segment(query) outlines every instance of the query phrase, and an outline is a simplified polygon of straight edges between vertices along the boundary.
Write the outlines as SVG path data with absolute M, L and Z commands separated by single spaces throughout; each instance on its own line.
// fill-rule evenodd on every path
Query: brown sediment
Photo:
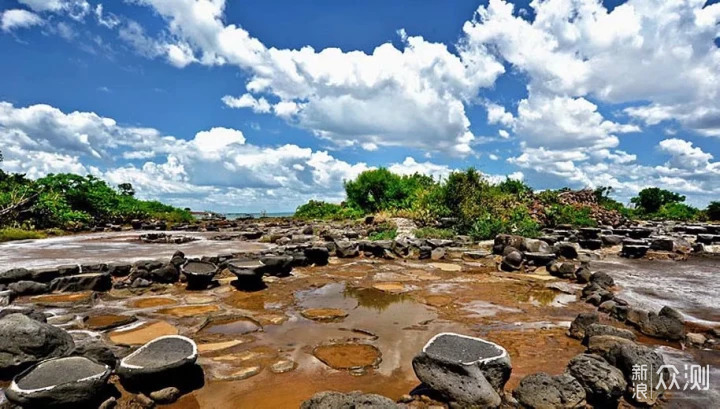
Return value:
M 377 366 L 381 360 L 381 353 L 376 347 L 366 344 L 331 344 L 329 345 L 322 345 L 318 346 L 313 349 L 313 355 L 328 366 L 334 369 L 359 369 Z
M 218 305 L 190 305 L 188 306 L 182 306 L 166 308 L 157 311 L 158 314 L 169 315 L 182 318 L 187 317 L 193 317 L 207 314 L 221 310 Z
M 404 284 L 397 282 L 383 282 L 381 283 L 373 284 L 373 288 L 383 291 L 393 293 L 403 293 L 407 290 Z
M 165 297 L 152 297 L 148 298 L 143 298 L 132 301 L 129 305 L 135 308 L 149 308 L 163 306 L 173 305 L 178 303 L 178 301 L 174 299 Z
M 137 320 L 135 316 L 121 315 L 108 314 L 106 315 L 97 315 L 91 316 L 85 321 L 85 325 L 88 329 L 98 331 L 109 329 L 129 324 Z
M 92 300 L 93 292 L 89 291 L 87 292 L 69 293 L 40 295 L 29 298 L 29 301 L 36 304 L 50 306 L 64 306 L 68 304 L 77 304 L 90 303 Z
M 331 308 L 315 308 L 311 309 L 306 309 L 301 311 L 301 315 L 306 318 L 311 320 L 323 322 L 340 321 L 349 315 L 347 312 L 341 309 Z
M 241 335 L 262 330 L 262 325 L 257 321 L 251 318 L 243 316 L 237 317 L 226 317 L 211 319 L 206 322 L 198 333 L 200 335 L 206 334 L 211 335 Z
M 211 353 L 228 349 L 242 344 L 245 342 L 242 340 L 232 340 L 228 341 L 211 343 L 198 343 L 198 352 L 202 354 L 205 353 Z
M 128 330 L 121 331 L 117 330 L 110 333 L 107 337 L 114 343 L 120 345 L 142 345 L 160 336 L 173 335 L 177 335 L 179 331 L 176 327 L 164 321 L 159 321 L 141 325 L 139 327 Z

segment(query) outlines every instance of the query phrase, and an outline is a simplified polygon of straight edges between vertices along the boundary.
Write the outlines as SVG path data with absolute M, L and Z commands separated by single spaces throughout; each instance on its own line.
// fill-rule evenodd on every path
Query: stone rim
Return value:
M 98 374 L 76 380 L 69 382 L 65 382 L 41 388 L 31 389 L 24 389 L 19 386 L 17 382 L 41 365 L 53 361 L 76 358 L 84 358 L 71 356 L 69 357 L 61 357 L 49 359 L 36 364 L 30 367 L 13 378 L 13 379 L 8 389 L 16 393 L 21 396 L 27 396 L 41 392 L 51 391 L 53 389 L 67 385 L 97 380 L 107 379 L 111 375 L 111 371 L 110 367 L 104 364 L 94 361 L 93 362 L 100 366 L 105 367 L 104 371 Z
M 422 350 L 422 352 L 428 355 L 433 355 L 426 350 L 439 338 L 445 336 L 453 336 L 472 340 L 492 345 L 500 351 L 501 351 L 501 354 L 496 356 L 485 358 L 467 362 L 457 362 L 461 365 L 470 365 L 483 364 L 490 361 L 507 357 L 509 356 L 507 350 L 501 346 L 493 342 L 489 341 L 479 338 L 461 334 L 449 332 L 443 332 L 437 334 L 430 339 L 425 345 Z
M 179 339 L 190 344 L 192 348 L 192 352 L 188 355 L 177 361 L 164 366 L 164 368 L 171 368 L 179 364 L 182 365 L 189 362 L 195 362 L 198 356 L 198 348 L 196 343 L 191 339 L 187 337 L 179 335 L 165 335 L 157 338 L 147 343 L 139 348 L 134 352 L 122 359 L 118 365 L 118 369 L 136 370 L 146 368 L 145 366 L 140 366 L 126 363 L 127 361 L 141 353 L 151 345 L 166 339 Z M 150 370 L 155 370 L 158 368 L 153 368 Z

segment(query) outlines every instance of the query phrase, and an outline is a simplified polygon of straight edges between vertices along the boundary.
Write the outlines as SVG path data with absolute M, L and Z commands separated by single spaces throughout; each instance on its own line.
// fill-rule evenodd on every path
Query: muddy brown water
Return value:
M 19 299 L 18 303 L 33 303 L 60 317 L 65 315 L 105 317 L 119 314 L 137 317 L 137 321 L 121 327 L 87 333 L 87 320 L 58 320 L 76 336 L 97 336 L 112 344 L 138 346 L 161 335 L 178 334 L 187 336 L 199 343 L 200 363 L 205 373 L 205 386 L 183 397 L 169 408 L 227 408 L 229 403 L 242 408 L 294 408 L 315 393 L 326 390 L 371 392 L 397 399 L 419 385 L 410 362 L 430 338 L 443 331 L 483 337 L 508 349 L 514 369 L 506 390 L 514 389 L 522 377 L 535 372 L 562 373 L 569 360 L 586 349 L 579 342 L 564 335 L 570 322 L 580 312 L 594 311 L 593 307 L 578 301 L 572 292 L 582 288 L 538 272 L 531 275 L 497 272 L 493 260 L 466 262 L 454 260 L 433 263 L 408 260 L 374 260 L 361 258 L 348 260 L 331 259 L 330 266 L 295 269 L 289 278 L 266 277 L 267 289 L 243 293 L 228 284 L 233 278 L 227 271 L 217 276 L 221 285 L 203 292 L 187 292 L 181 284 L 138 290 L 116 290 L 90 297 L 86 293 Z M 147 244 L 134 241 L 135 235 L 122 233 L 76 236 L 17 244 L 11 247 L 0 245 L 0 260 L 13 265 L 46 266 L 74 262 L 91 263 L 169 257 L 177 248 L 194 257 L 264 247 L 264 245 L 242 242 L 216 242 L 201 240 L 181 245 Z M 659 304 L 674 299 L 657 288 L 642 293 L 631 281 L 633 274 L 663 274 L 680 280 L 683 274 L 669 264 L 664 270 L 648 265 L 610 257 L 592 266 L 610 272 L 621 285 L 623 294 L 631 303 L 636 292 Z M 681 351 L 676 344 L 658 347 L 678 363 L 701 362 L 718 363 L 716 352 Z M 693 318 L 711 322 L 718 310 L 710 302 L 684 306 L 676 295 L 677 307 L 686 314 L 703 310 Z M 340 319 L 314 320 L 302 316 L 306 310 L 338 310 L 348 315 Z M 698 397 L 676 395 L 669 405 L 697 404 Z M 127 394 L 120 401 L 119 408 L 133 407 Z M 567 292 L 547 287 L 554 282 L 561 283 Z

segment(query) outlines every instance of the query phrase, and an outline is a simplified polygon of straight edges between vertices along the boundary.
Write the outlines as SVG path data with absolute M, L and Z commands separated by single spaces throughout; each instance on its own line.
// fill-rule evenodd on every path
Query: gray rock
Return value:
M 314 246 L 304 250 L 304 256 L 308 258 L 309 263 L 314 264 L 317 266 L 324 266 L 328 264 L 329 257 L 330 255 L 328 250 L 326 247 Z
M 575 274 L 578 269 L 577 263 L 573 262 L 567 262 L 557 261 L 550 264 L 548 268 L 548 272 L 552 275 L 560 278 L 571 279 L 575 279 Z
M 14 268 L 0 273 L 0 284 L 7 284 L 19 281 L 28 280 L 32 280 L 32 275 L 31 271 L 23 268 Z
M 50 283 L 50 291 L 68 292 L 89 291 L 109 291 L 112 287 L 112 280 L 110 275 L 106 273 L 89 273 L 67 276 L 62 276 L 55 279 Z
M 132 265 L 125 263 L 111 263 L 107 265 L 107 270 L 110 275 L 114 277 L 124 277 L 130 274 L 131 269 Z
M 262 278 L 264 274 L 263 269 L 263 265 L 260 261 L 254 260 L 229 260 L 226 264 L 229 271 L 235 275 L 238 279 L 235 285 L 240 288 L 251 289 L 262 287 L 263 283 Z
M 636 344 L 623 344 L 619 344 L 611 348 L 603 355 L 608 362 L 621 370 L 628 384 L 628 395 L 632 395 L 638 384 L 645 384 L 647 387 L 647 396 L 636 396 L 633 400 L 637 403 L 651 406 L 656 403 L 659 397 L 664 393 L 664 388 L 657 389 L 660 383 L 660 377 L 666 380 L 665 385 L 670 384 L 667 380 L 668 375 L 666 371 L 657 375 L 657 370 L 664 364 L 664 360 L 662 356 L 648 347 Z M 646 381 L 633 380 L 633 367 L 645 365 L 648 369 Z
M 47 293 L 50 290 L 47 284 L 30 281 L 17 281 L 19 282 L 10 283 L 7 288 L 19 296 L 26 295 L 35 295 Z
M 2 290 L 4 291 L 0 291 L 0 307 L 2 307 L 10 305 L 15 296 L 15 292 L 8 290 Z
M 153 269 L 148 269 L 149 275 L 143 278 L 149 279 L 153 282 L 162 283 L 175 283 L 179 281 L 180 275 L 179 271 L 174 264 L 167 262 L 169 263 L 164 263 L 161 267 Z
M 585 330 L 585 343 L 586 345 L 590 337 L 606 335 L 627 339 L 632 341 L 636 341 L 636 336 L 632 331 L 607 325 L 595 323 L 589 325 Z
M 181 395 L 181 391 L 175 387 L 169 387 L 156 391 L 152 392 L 148 395 L 152 400 L 159 404 L 168 404 L 176 402 Z
M 206 289 L 210 284 L 218 271 L 218 267 L 214 263 L 199 261 L 189 261 L 181 267 L 181 271 L 187 279 L 188 289 Z
M 612 234 L 614 235 L 601 235 L 600 239 L 602 240 L 603 244 L 607 246 L 611 246 L 620 245 L 625 238 L 624 236 L 618 235 Z
M 513 395 L 521 407 L 531 409 L 580 408 L 585 407 L 586 392 L 581 384 L 574 378 L 568 374 L 553 376 L 541 372 L 529 375 L 523 378 L 520 382 L 517 388 L 513 391 Z
M 687 241 L 681 238 L 675 237 L 658 237 L 651 240 L 650 249 L 655 250 L 665 251 L 678 253 L 683 254 L 688 254 L 692 252 L 692 245 Z
M 569 259 L 576 259 L 578 256 L 579 246 L 577 243 L 565 242 L 558 242 L 553 245 L 553 250 L 557 256 Z
M 600 271 L 592 274 L 589 281 L 596 284 L 605 289 L 610 289 L 615 285 L 613 279 L 610 275 L 605 272 Z
M 5 392 L 8 400 L 27 409 L 39 408 L 71 408 L 96 406 L 107 398 L 107 382 L 111 372 L 110 368 L 86 358 L 76 356 L 50 359 L 35 365 L 16 377 L 10 386 Z
M 413 359 L 413 367 L 418 379 L 450 400 L 461 405 L 477 405 L 481 407 L 497 407 L 500 403 L 500 394 L 510 375 L 511 367 L 509 356 L 504 348 L 498 345 L 482 339 L 449 333 L 443 333 L 437 335 L 426 344 L 422 352 Z
M 264 274 L 276 276 L 284 276 L 289 275 L 292 269 L 293 257 L 289 256 L 281 255 L 283 256 L 268 256 L 262 257 L 260 261 L 262 262 L 263 266 L 261 269 L 264 273 Z
M 615 407 L 617 403 L 624 393 L 627 386 L 623 373 L 617 368 L 612 366 L 601 357 L 596 355 L 588 354 L 582 354 L 573 358 L 569 363 L 566 371 L 575 378 L 582 385 L 586 392 L 588 402 L 601 407 Z
M 123 383 L 133 386 L 141 385 L 145 389 L 151 385 L 162 384 L 176 379 L 179 383 L 184 376 L 184 372 L 190 369 L 196 361 L 198 356 L 197 345 L 191 339 L 181 336 L 174 335 L 160 337 L 144 345 L 134 352 L 121 360 L 117 368 L 117 373 Z M 175 385 L 162 385 L 166 387 Z
M 44 268 L 42 269 L 37 269 L 32 271 L 31 278 L 32 281 L 47 283 L 51 282 L 54 279 L 60 276 L 59 271 L 55 268 Z
M 568 335 L 573 338 L 580 339 L 584 339 L 586 332 L 587 328 L 591 325 L 599 323 L 599 315 L 594 312 L 590 313 L 581 313 L 574 319 L 569 328 Z
M 359 247 L 357 243 L 352 241 L 346 240 L 339 241 L 335 241 L 336 251 L 336 256 L 340 258 L 351 258 L 359 256 Z
M 596 336 L 589 337 L 587 343 L 589 353 L 599 355 L 605 357 L 613 348 L 617 348 L 622 345 L 634 345 L 634 342 L 630 339 L 618 337 L 610 335 L 594 335 Z
M 504 256 L 501 264 L 501 268 L 505 271 L 515 271 L 520 269 L 522 265 L 523 259 L 523 255 L 518 251 L 511 251 L 510 253 Z
M 684 323 L 677 312 L 665 306 L 658 314 L 630 308 L 627 314 L 627 322 L 636 327 L 642 333 L 649 336 L 675 341 L 684 339 L 685 330 Z
M 43 360 L 68 355 L 74 348 L 73 338 L 65 331 L 48 324 L 37 321 L 21 314 L 11 314 L 0 319 L 0 375 L 14 374 L 27 367 Z
M 578 283 L 583 284 L 587 283 L 589 282 L 592 275 L 592 273 L 588 267 L 583 266 L 575 272 L 575 277 Z
M 549 244 L 541 240 L 535 239 L 523 238 L 523 243 L 520 249 L 525 252 L 540 253 L 552 253 L 552 248 Z
M 399 407 L 395 402 L 383 396 L 372 394 L 366 394 L 359 392 L 344 393 L 336 392 L 321 392 L 312 396 L 310 399 L 303 402 L 300 407 L 302 409 L 398 409 Z

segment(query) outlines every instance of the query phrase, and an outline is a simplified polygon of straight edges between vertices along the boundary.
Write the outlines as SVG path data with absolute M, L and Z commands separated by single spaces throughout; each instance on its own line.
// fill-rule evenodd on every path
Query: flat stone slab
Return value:
M 343 319 L 348 316 L 347 312 L 341 309 L 329 308 L 315 308 L 313 309 L 307 309 L 302 311 L 301 314 L 305 318 L 316 321 L 323 321 L 327 322 L 332 321 L 338 321 Z
M 104 392 L 104 388 L 111 373 L 111 369 L 107 366 L 96 362 L 84 357 L 75 356 L 47 360 L 35 365 L 16 377 L 5 393 L 8 399 L 16 404 L 31 408 L 41 408 L 81 406 L 91 402 L 96 402 L 98 397 Z
M 434 358 L 442 359 L 466 365 L 472 364 L 480 361 L 502 357 L 507 355 L 507 351 L 498 345 L 481 339 L 450 333 L 442 333 L 437 335 L 427 343 L 422 351 Z
M 168 376 L 176 371 L 193 365 L 197 361 L 198 349 L 196 343 L 189 338 L 177 335 L 170 335 L 157 338 L 144 345 L 137 350 L 120 361 L 117 371 L 122 381 L 133 383 L 145 381 L 155 377 L 160 378 Z

